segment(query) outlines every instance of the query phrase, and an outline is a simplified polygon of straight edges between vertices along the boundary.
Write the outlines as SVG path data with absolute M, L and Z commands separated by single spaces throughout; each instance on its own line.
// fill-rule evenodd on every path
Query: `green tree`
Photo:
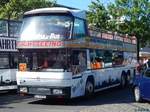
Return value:
M 91 27 L 95 27 L 99 29 L 100 30 L 104 30 L 105 29 L 106 30 L 107 29 L 108 21 L 110 18 L 106 9 L 102 3 L 101 4 L 100 0 L 95 0 L 97 1 L 92 1 L 92 2 L 89 6 L 89 11 L 87 13 L 87 19 L 90 26 L 91 24 Z
M 0 7 L 1 7 L 10 1 L 8 0 L 0 0 Z
M 17 19 L 22 18 L 20 17 L 24 14 L 23 13 L 29 10 L 35 9 L 37 8 L 52 7 L 55 3 L 55 1 L 53 0 L 8 0 L 4 1 L 6 0 L 1 0 L 0 7 L 0 18 L 9 19 Z
M 115 0 L 115 3 L 112 4 L 108 7 L 110 15 L 113 17 L 112 22 L 116 21 L 115 22 L 116 25 L 114 26 L 117 31 L 123 33 L 127 34 L 134 35 L 137 37 L 138 43 L 138 52 L 139 50 L 139 43 L 141 47 L 142 46 L 144 42 L 144 46 L 146 41 L 150 40 L 150 8 L 150 4 L 149 0 Z M 122 18 L 124 18 L 122 22 L 120 22 L 121 17 Z

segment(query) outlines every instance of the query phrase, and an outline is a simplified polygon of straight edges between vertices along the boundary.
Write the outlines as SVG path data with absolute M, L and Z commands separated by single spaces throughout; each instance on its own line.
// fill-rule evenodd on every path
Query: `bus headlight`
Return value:
M 27 93 L 28 92 L 27 87 L 20 87 L 20 92 L 23 93 Z
M 52 93 L 56 95 L 58 95 L 63 94 L 63 93 L 62 89 L 53 89 Z

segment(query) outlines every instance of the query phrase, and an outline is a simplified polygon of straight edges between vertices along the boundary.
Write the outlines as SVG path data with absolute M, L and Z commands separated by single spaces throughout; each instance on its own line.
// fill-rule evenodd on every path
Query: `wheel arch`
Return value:
M 95 80 L 93 75 L 89 75 L 87 78 L 86 83 L 88 80 L 93 82 L 93 83 L 95 87 Z

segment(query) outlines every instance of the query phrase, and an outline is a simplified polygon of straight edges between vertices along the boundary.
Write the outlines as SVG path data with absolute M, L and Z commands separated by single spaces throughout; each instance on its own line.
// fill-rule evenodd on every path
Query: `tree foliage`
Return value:
M 90 6 L 89 4 L 89 10 L 87 14 L 87 19 L 89 23 L 92 27 L 95 27 L 102 30 L 103 29 L 107 29 L 108 24 L 108 20 L 110 19 L 107 11 L 103 4 L 98 0 L 94 1 L 93 0 Z
M 0 18 L 9 19 L 17 19 L 22 18 L 20 17 L 24 14 L 23 13 L 29 10 L 35 9 L 37 8 L 52 7 L 55 3 L 55 1 L 53 0 L 0 0 Z
M 9 2 L 9 0 L 0 0 L 0 7 L 4 6 L 5 4 Z
M 148 0 L 115 0 L 115 2 L 110 4 L 105 8 L 101 2 L 102 1 L 96 0 L 96 2 L 92 2 L 90 6 L 89 7 L 88 20 L 90 24 L 96 24 L 96 27 L 99 27 L 100 29 L 104 29 L 112 31 L 116 31 L 120 33 L 132 35 L 135 35 L 140 43 L 140 45 L 145 44 L 146 41 L 150 41 L 150 1 Z
M 119 19 L 123 18 L 123 21 L 121 22 L 116 23 L 115 29 L 120 32 L 123 33 L 127 33 L 131 35 L 135 35 L 140 41 L 141 43 L 145 43 L 149 38 L 148 38 L 150 35 L 150 4 L 149 0 L 116 0 L 114 4 L 111 4 L 108 8 L 112 17 L 115 19 L 117 18 Z

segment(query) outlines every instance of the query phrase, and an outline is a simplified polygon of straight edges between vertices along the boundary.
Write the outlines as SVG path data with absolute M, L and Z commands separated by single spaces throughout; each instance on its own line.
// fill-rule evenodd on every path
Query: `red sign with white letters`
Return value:
M 54 47 L 63 47 L 64 46 L 64 42 L 60 41 L 19 41 L 21 42 L 17 42 L 17 48 L 20 48 L 24 47 L 22 48 L 28 47 L 26 48 L 33 47 L 33 48 L 40 47 L 47 47 L 45 48 Z

